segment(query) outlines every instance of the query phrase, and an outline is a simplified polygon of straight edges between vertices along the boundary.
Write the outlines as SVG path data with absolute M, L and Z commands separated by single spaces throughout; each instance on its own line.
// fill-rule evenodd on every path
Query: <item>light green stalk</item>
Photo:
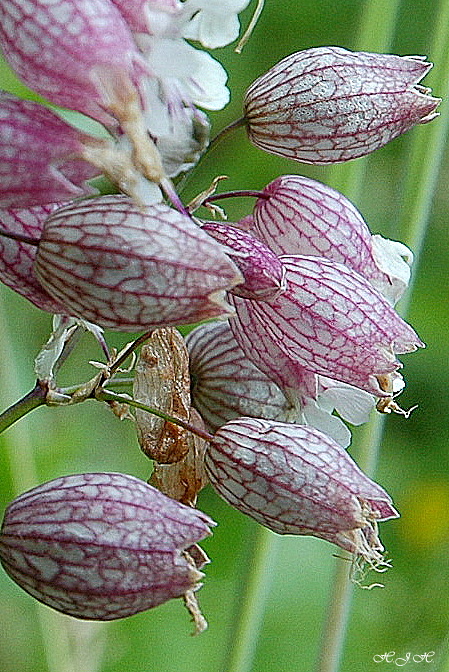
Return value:
M 449 128 L 449 114 L 442 106 L 442 117 L 424 128 L 417 128 L 412 132 L 407 165 L 407 176 L 402 190 L 399 236 L 413 251 L 415 256 L 414 271 L 415 277 L 423 244 L 425 237 Z M 323 633 L 320 657 L 316 668 L 317 672 L 338 672 L 344 645 L 346 630 L 350 614 L 352 588 L 348 580 L 347 570 L 341 562 L 337 565 L 333 591 L 330 599 L 329 614 Z M 399 3 L 388 0 L 367 2 L 358 49 L 387 51 L 392 36 Z M 441 0 L 438 13 L 435 20 L 435 32 L 430 54 L 435 63 L 435 69 L 425 82 L 432 85 L 436 95 L 449 96 L 449 0 Z M 372 476 L 375 471 L 383 434 L 385 416 L 378 415 L 367 426 L 357 446 L 358 463 L 365 472 Z M 357 201 L 361 193 L 367 168 L 368 160 L 361 162 L 356 161 L 344 167 L 343 175 L 336 166 L 332 171 L 331 182 L 353 200 Z M 407 296 L 401 303 L 403 316 L 407 311 L 411 295 L 411 286 Z M 449 658 L 441 672 L 449 670 Z M 374 36 L 374 43 L 370 41 L 370 35 Z
M 93 638 L 97 639 L 99 627 L 103 628 L 105 624 L 87 623 L 80 624 L 45 607 L 30 598 L 30 603 L 34 606 L 38 630 L 40 631 L 46 662 L 46 671 L 53 672 L 97 672 L 100 659 L 95 653 L 101 651 Z M 15 493 L 19 494 L 40 483 L 33 448 L 33 441 L 28 422 L 24 420 L 9 428 L 0 438 L 0 444 L 8 463 L 11 483 Z M 22 366 L 14 347 L 16 336 L 11 327 L 11 321 L 6 313 L 3 295 L 5 290 L 0 285 L 0 350 L 3 364 L 0 369 L 0 389 L 5 389 L 16 398 L 19 397 L 25 384 L 25 376 L 21 376 Z

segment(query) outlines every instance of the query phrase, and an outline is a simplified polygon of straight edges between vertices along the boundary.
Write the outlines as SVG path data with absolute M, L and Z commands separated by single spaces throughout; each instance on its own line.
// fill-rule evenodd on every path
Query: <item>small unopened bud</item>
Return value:
M 209 527 L 215 523 L 203 513 L 173 500 L 139 479 L 119 473 L 89 473 L 58 478 L 20 495 L 7 508 L 0 536 L 0 560 L 5 570 L 14 581 L 38 600 L 66 614 L 83 619 L 110 620 L 125 617 L 156 606 L 174 597 L 186 596 L 190 599 L 202 576 L 188 552 L 188 548 L 211 533 Z
M 433 119 L 440 100 L 429 95 L 429 90 L 417 84 L 432 66 L 419 56 L 404 57 L 364 52 L 352 52 L 336 47 L 317 47 L 294 53 L 280 61 L 250 86 L 245 96 L 244 110 L 249 138 L 255 145 L 266 151 L 302 162 L 317 164 L 341 162 L 368 154 L 419 123 L 424 123 Z
M 278 534 L 312 535 L 329 541 L 361 557 L 371 565 L 385 564 L 382 556 L 383 548 L 377 534 L 377 522 L 399 516 L 387 493 L 360 470 L 346 451 L 323 433 L 311 427 L 243 417 L 227 423 L 218 430 L 206 451 L 206 468 L 213 487 L 230 504 Z
M 265 244 L 247 232 L 233 226 L 219 222 L 204 222 L 201 227 L 214 238 L 229 248 L 228 254 L 234 261 L 244 276 L 244 282 L 236 286 L 231 290 L 233 294 L 246 298 L 251 298 L 262 300 L 275 297 L 285 288 L 284 267 L 274 252 Z

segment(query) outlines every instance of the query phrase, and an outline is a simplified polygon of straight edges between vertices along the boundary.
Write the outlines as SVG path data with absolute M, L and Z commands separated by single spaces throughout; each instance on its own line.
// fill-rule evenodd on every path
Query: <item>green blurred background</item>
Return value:
M 355 589 L 341 671 L 354 672 L 394 669 L 395 663 L 375 663 L 372 656 L 395 650 L 397 656 L 442 650 L 449 627 L 449 395 L 446 388 L 449 374 L 448 230 L 448 156 L 445 152 L 419 267 L 414 269 L 415 282 L 408 318 L 428 347 L 404 358 L 407 387 L 400 400 L 403 407 L 420 405 L 410 418 L 388 417 L 375 478 L 390 492 L 402 517 L 381 525 L 381 536 L 394 565 L 381 579 L 385 588 Z M 212 560 L 199 599 L 210 628 L 199 637 L 191 637 L 192 626 L 180 600 L 125 620 L 106 624 L 78 622 L 39 605 L 0 572 L 0 669 L 4 672 L 150 672 L 228 672 L 225 658 L 238 634 L 235 627 L 258 525 L 222 503 L 209 488 L 201 495 L 199 505 L 220 524 L 204 546 Z M 383 17 L 364 43 L 359 41 L 360 28 L 372 4 L 361 0 L 266 0 L 266 7 L 250 41 L 240 57 L 227 48 L 214 53 L 228 67 L 232 101 L 224 111 L 212 115 L 215 131 L 239 116 L 244 89 L 256 77 L 288 53 L 313 46 L 328 45 L 426 55 L 433 61 L 432 41 L 440 3 L 427 0 L 378 1 L 378 8 L 385 7 L 385 24 L 397 8 L 390 46 L 382 47 Z M 132 424 L 120 421 L 96 402 L 88 402 L 70 409 L 38 409 L 0 437 L 0 509 L 20 491 L 61 474 L 84 471 L 117 470 L 147 478 L 151 468 L 138 447 Z M 343 560 L 334 557 L 335 547 L 311 538 L 277 537 L 274 545 L 266 610 L 260 630 L 252 672 L 310 671 L 314 668 L 335 569 Z M 185 189 L 186 200 L 208 185 L 215 175 L 228 174 L 226 189 L 260 188 L 279 174 L 298 173 L 345 187 L 365 217 L 372 231 L 404 240 L 400 214 L 404 209 L 402 186 L 410 168 L 409 153 L 414 134 L 427 134 L 430 128 L 423 125 L 365 159 L 366 175 L 359 189 L 349 185 L 346 165 L 328 169 L 298 165 L 263 153 L 249 145 L 241 129 L 206 157 Z M 2 285 L 0 292 L 2 316 L 0 324 L 0 401 L 3 409 L 33 387 L 33 358 L 48 335 L 52 319 Z M 93 374 L 86 361 L 102 357 L 87 335 L 62 374 L 61 384 L 80 382 Z M 9 90 L 24 91 L 0 63 L 0 86 Z M 231 204 L 227 209 L 231 219 L 251 211 L 251 200 Z M 408 661 L 406 669 L 437 670 L 436 664 Z M 118 346 L 127 340 L 125 335 L 109 334 L 108 343 Z M 359 429 L 350 452 L 357 458 Z M 251 5 L 241 16 L 246 26 L 252 10 Z M 445 100 L 440 114 L 449 114 Z M 434 90 L 445 99 L 447 91 Z

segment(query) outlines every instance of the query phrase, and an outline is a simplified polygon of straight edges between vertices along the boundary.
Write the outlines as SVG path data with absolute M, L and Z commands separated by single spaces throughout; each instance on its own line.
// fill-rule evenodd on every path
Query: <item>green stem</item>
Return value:
M 446 147 L 449 128 L 449 112 L 447 100 L 449 93 L 449 0 L 441 0 L 439 10 L 435 23 L 435 34 L 430 51 L 430 57 L 436 63 L 426 79 L 426 83 L 433 87 L 435 95 L 443 97 L 443 101 L 440 108 L 441 116 L 429 124 L 415 129 L 410 145 L 410 154 L 402 196 L 403 206 L 400 219 L 400 232 L 406 244 L 411 247 L 417 260 L 421 253 L 441 165 Z
M 259 525 L 255 531 L 256 539 L 251 541 L 251 556 L 247 564 L 243 584 L 244 588 L 242 594 L 238 596 L 238 612 L 234 620 L 223 672 L 249 672 L 253 667 L 253 663 L 271 583 L 275 573 L 275 556 L 278 538 L 271 531 Z
M 211 152 L 224 137 L 234 130 L 246 125 L 246 117 L 241 117 L 228 125 L 221 130 L 210 142 L 207 149 L 207 153 Z
M 428 79 L 436 94 L 443 98 L 441 117 L 433 122 L 428 134 L 422 133 L 413 139 L 411 151 L 414 158 L 407 174 L 407 179 L 404 185 L 404 198 L 407 205 L 403 210 L 400 221 L 402 230 L 406 230 L 408 225 L 406 241 L 415 253 L 415 265 L 421 254 L 425 238 L 425 226 L 431 212 L 433 194 L 437 185 L 438 176 L 449 134 L 449 112 L 447 102 L 449 94 L 449 0 L 441 0 L 435 24 L 435 36 L 430 54 L 435 66 Z M 449 632 L 442 646 L 438 661 L 436 661 L 438 672 L 449 672 Z M 402 302 L 402 312 L 405 314 L 409 307 L 410 293 L 406 298 L 406 303 Z
M 397 17 L 400 5 L 400 0 L 365 0 L 362 6 L 359 30 L 354 46 L 354 50 L 386 53 L 390 51 L 393 39 Z M 357 202 L 360 198 L 369 164 L 369 157 L 352 161 L 334 166 L 327 171 L 327 183 L 343 193 L 352 200 Z
M 242 197 L 251 197 L 259 199 L 269 199 L 269 195 L 261 191 L 247 190 L 237 190 L 229 192 L 223 192 L 212 195 L 205 199 L 204 204 L 220 200 L 229 198 Z
M 132 342 L 127 345 L 119 354 L 117 358 L 114 362 L 109 368 L 109 375 L 111 375 L 118 370 L 121 365 L 125 362 L 132 353 L 150 337 L 152 332 L 151 330 L 144 333 Z
M 118 394 L 102 388 L 99 388 L 95 393 L 95 397 L 98 401 L 125 403 L 131 406 L 152 414 L 174 424 L 184 428 L 203 439 L 209 441 L 213 439 L 213 435 L 205 431 L 194 426 L 189 423 L 157 409 L 148 406 L 131 398 L 127 395 Z
M 39 481 L 33 447 L 33 438 L 29 423 L 16 424 L 7 434 L 0 435 L 0 444 L 7 461 L 12 489 L 18 494 L 36 485 Z M 45 669 L 49 672 L 59 672 L 64 669 L 75 672 L 76 668 L 68 643 L 69 637 L 66 626 L 66 621 L 62 622 L 61 616 L 33 601 L 34 611 L 28 616 L 30 625 L 35 622 L 42 639 L 45 658 Z M 6 315 L 2 290 L 0 286 L 0 349 L 3 361 L 8 362 L 8 366 L 2 366 L 0 370 L 0 388 L 5 389 L 14 397 L 19 397 L 21 384 L 21 372 L 24 368 L 19 362 L 14 346 L 17 341 L 17 336 L 9 331 L 9 327 L 12 323 L 10 316 Z
M 46 396 L 47 390 L 38 382 L 34 388 L 21 399 L 15 403 L 10 407 L 0 414 L 0 434 L 12 425 L 18 420 L 34 409 L 46 403 Z
M 348 569 L 345 563 L 337 558 L 333 585 L 321 638 L 321 645 L 316 665 L 316 672 L 338 672 L 343 652 L 347 628 L 349 622 L 353 593 L 353 587 L 349 580 Z M 362 18 L 355 47 L 358 50 L 386 52 L 390 50 L 400 4 L 400 0 L 366 0 L 362 10 Z M 342 166 L 338 165 L 328 171 L 328 183 L 354 201 L 359 201 L 366 179 L 369 157 L 350 162 Z M 359 465 L 367 474 L 374 474 L 382 436 L 384 421 L 383 416 L 377 416 L 366 428 L 358 446 Z

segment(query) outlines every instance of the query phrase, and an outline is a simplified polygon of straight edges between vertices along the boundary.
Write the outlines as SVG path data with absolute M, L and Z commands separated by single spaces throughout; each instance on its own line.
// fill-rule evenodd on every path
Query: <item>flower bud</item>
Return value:
M 70 200 L 95 191 L 85 184 L 86 180 L 98 175 L 99 170 L 81 159 L 84 148 L 84 142 L 88 140 L 88 136 L 64 121 L 53 112 L 37 103 L 20 99 L 11 94 L 0 91 L 0 207 L 24 207 Z
M 352 203 L 337 191 L 317 181 L 298 175 L 283 175 L 266 186 L 254 209 L 254 221 L 251 231 L 278 255 L 289 254 L 316 255 L 341 263 L 361 274 L 393 304 L 399 299 L 408 285 L 413 254 L 406 246 L 398 242 L 385 239 L 378 235 L 372 235 L 361 215 Z
M 275 532 L 282 534 L 312 535 L 329 541 L 363 558 L 370 564 L 382 564 L 382 546 L 377 535 L 377 521 L 398 517 L 388 494 L 361 471 L 346 451 L 326 435 L 313 428 L 291 424 L 243 417 L 228 423 L 218 430 L 206 451 L 206 468 L 213 487 L 228 503 Z
M 110 620 L 125 617 L 150 608 L 200 587 L 198 582 L 202 576 L 186 551 L 190 546 L 210 534 L 209 526 L 216 524 L 202 512 L 178 503 L 139 479 L 119 473 L 92 473 L 67 476 L 50 481 L 17 497 L 7 508 L 0 536 L 0 559 L 5 570 L 14 581 L 38 600 L 66 614 L 85 619 Z
M 280 256 L 286 270 L 287 289 L 274 300 L 261 302 L 235 297 L 231 300 L 236 309 L 236 317 L 231 320 L 231 327 L 237 341 L 249 359 L 269 375 L 273 368 L 283 375 L 293 376 L 289 371 L 295 364 L 308 370 L 358 387 L 378 396 L 392 393 L 391 376 L 401 365 L 394 355 L 413 351 L 423 345 L 411 326 L 402 320 L 382 295 L 361 276 L 342 265 L 317 256 Z
M 274 297 L 285 288 L 284 271 L 283 265 L 271 249 L 248 233 L 230 225 L 219 222 L 204 222 L 201 227 L 214 238 L 229 248 L 228 254 L 234 261 L 244 276 L 244 283 L 236 286 L 232 289 L 232 293 L 240 297 L 262 300 Z
M 368 154 L 419 123 L 424 123 L 433 119 L 440 100 L 429 95 L 429 90 L 417 84 L 432 66 L 421 57 L 388 55 L 363 52 L 352 52 L 336 47 L 317 47 L 294 53 L 282 60 L 254 82 L 245 93 L 244 110 L 249 139 L 257 146 L 266 151 L 302 162 L 317 164 L 341 162 Z
M 63 306 L 45 291 L 36 277 L 34 270 L 34 262 L 37 250 L 36 246 L 28 243 L 0 235 L 0 280 L 12 289 L 25 297 L 40 309 L 52 313 L 62 313 L 66 312 Z M 40 238 L 44 222 L 51 213 L 57 208 L 57 204 L 49 204 L 20 209 L 8 208 L 0 211 L 0 229 L 10 234 L 27 237 L 38 240 Z
M 193 223 L 190 218 L 163 204 L 156 204 L 141 210 L 127 198 L 117 195 L 88 200 L 62 208 L 49 217 L 45 224 L 35 261 L 36 275 L 46 291 L 64 306 L 68 314 L 80 317 L 106 328 L 122 331 L 139 331 L 157 327 L 191 323 L 216 316 L 229 314 L 230 308 L 224 299 L 225 291 L 240 283 L 242 278 L 235 265 L 227 256 L 220 245 Z

